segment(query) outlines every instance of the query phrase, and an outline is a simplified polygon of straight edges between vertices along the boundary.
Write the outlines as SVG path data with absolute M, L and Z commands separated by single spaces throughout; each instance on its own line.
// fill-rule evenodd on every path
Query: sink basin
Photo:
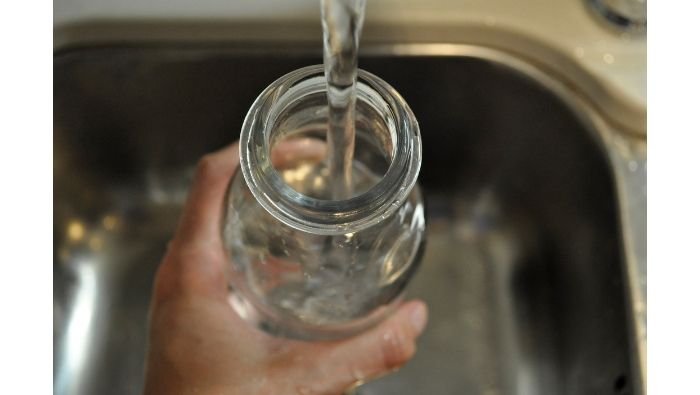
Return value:
M 638 353 L 630 311 L 622 214 L 613 165 L 600 131 L 581 108 L 551 88 L 543 74 L 533 75 L 527 65 L 493 49 L 474 47 L 450 56 L 404 54 L 380 48 L 368 48 L 359 65 L 389 82 L 404 96 L 421 124 L 424 154 L 420 179 L 427 206 L 427 247 L 422 265 L 407 292 L 428 302 L 431 317 L 415 358 L 398 372 L 358 388 L 359 394 L 641 394 L 637 379 Z M 198 157 L 237 139 L 245 113 L 263 87 L 290 70 L 322 61 L 315 50 L 164 46 L 160 47 L 86 48 L 56 53 L 54 65 L 54 386 L 56 394 L 138 394 L 142 387 L 148 306 L 153 276 L 175 227 Z

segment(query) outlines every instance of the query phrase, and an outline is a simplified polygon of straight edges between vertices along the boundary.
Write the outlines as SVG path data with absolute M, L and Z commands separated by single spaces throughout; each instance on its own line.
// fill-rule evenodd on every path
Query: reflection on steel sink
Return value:
M 613 166 L 599 132 L 583 110 L 553 91 L 544 78 L 503 53 L 470 46 L 459 56 L 383 56 L 380 48 L 361 58 L 361 66 L 391 83 L 407 99 L 421 124 L 424 152 L 421 179 L 427 202 L 428 242 L 423 264 L 409 288 L 409 295 L 426 299 L 432 316 L 415 358 L 399 372 L 359 388 L 360 394 L 606 394 L 637 393 L 638 359 L 628 304 L 621 212 Z M 321 61 L 307 51 L 260 51 L 178 48 L 105 48 L 70 51 L 56 55 L 54 69 L 55 134 L 54 383 L 56 394 L 113 394 L 140 393 L 142 385 L 147 311 L 153 275 L 177 220 L 198 157 L 237 138 L 244 115 L 258 93 L 274 79 L 293 69 Z

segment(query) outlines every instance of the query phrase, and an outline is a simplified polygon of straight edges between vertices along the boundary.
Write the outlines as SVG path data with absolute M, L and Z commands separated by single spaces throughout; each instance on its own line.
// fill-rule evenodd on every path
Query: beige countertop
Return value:
M 518 0 L 433 0 L 429 2 L 414 0 L 370 0 L 367 5 L 366 28 L 363 37 L 364 42 L 477 44 L 492 46 L 518 54 L 579 82 L 579 87 L 599 108 L 624 129 L 643 134 L 646 130 L 646 37 L 620 33 L 612 30 L 596 19 L 581 0 L 533 0 L 525 2 Z M 240 1 L 202 0 L 195 2 L 183 0 L 55 0 L 54 5 L 55 49 L 75 44 L 127 40 L 298 40 L 311 41 L 320 39 L 319 5 L 317 0 L 286 0 Z M 106 26 L 127 25 L 131 27 L 109 31 Z

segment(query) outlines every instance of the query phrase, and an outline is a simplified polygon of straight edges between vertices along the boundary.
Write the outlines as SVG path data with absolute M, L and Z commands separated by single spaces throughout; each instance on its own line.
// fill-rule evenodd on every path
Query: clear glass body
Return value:
M 233 177 L 227 197 L 222 225 L 223 239 L 231 261 L 230 282 L 232 305 L 245 320 L 275 335 L 310 340 L 335 339 L 353 335 L 378 323 L 395 308 L 407 283 L 419 265 L 425 229 L 422 197 L 416 184 L 421 158 L 420 134 L 415 117 L 399 94 L 376 76 L 360 70 L 357 88 L 355 149 L 352 179 L 353 196 L 345 200 L 332 200 L 332 185 L 326 160 L 328 109 L 322 66 L 311 66 L 293 72 L 277 80 L 262 93 L 249 111 L 241 135 L 241 165 Z

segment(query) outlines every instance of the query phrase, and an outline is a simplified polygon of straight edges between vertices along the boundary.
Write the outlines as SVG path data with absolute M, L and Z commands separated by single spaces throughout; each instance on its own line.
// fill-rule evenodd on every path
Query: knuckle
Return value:
M 210 249 L 203 249 L 196 246 L 181 246 L 169 253 L 163 261 L 158 269 L 154 286 L 154 297 L 156 301 L 162 301 L 189 294 L 209 294 L 220 285 L 225 277 L 225 267 L 220 256 Z
M 196 174 L 198 179 L 205 179 L 211 176 L 214 172 L 216 168 L 216 159 L 213 154 L 206 154 L 198 161 L 197 166 Z
M 168 254 L 159 265 L 155 274 L 153 286 L 153 302 L 159 303 L 160 302 L 167 299 L 173 292 L 173 284 L 174 286 L 172 265 L 169 261 Z
M 183 293 L 183 285 L 181 280 L 175 270 L 168 266 L 162 265 L 157 272 L 154 284 L 152 296 L 152 303 L 154 307 L 159 307 L 167 305 L 170 301 L 177 300 Z
M 396 368 L 404 364 L 412 357 L 415 352 L 415 345 L 411 337 L 407 336 L 407 332 L 402 326 L 396 326 L 383 333 L 381 341 L 381 349 L 384 367 L 384 368 L 388 370 Z

